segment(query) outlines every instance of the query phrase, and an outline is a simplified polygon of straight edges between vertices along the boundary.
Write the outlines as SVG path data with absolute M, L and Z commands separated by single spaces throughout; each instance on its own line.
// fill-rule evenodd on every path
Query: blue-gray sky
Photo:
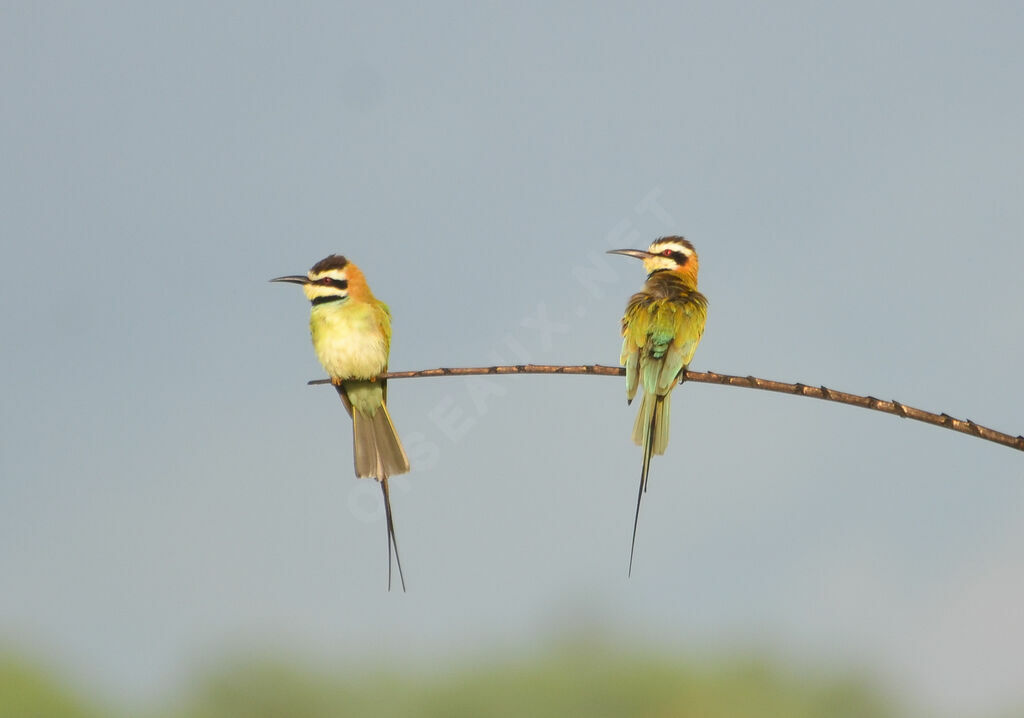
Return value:
M 628 439 L 633 417 L 619 379 L 552 377 L 407 380 L 390 387 L 392 412 L 416 467 L 392 492 L 409 593 L 385 594 L 385 536 L 373 485 L 352 478 L 349 424 L 332 391 L 303 385 L 321 372 L 308 341 L 307 305 L 296 288 L 266 283 L 337 251 L 357 262 L 394 313 L 393 369 L 514 362 L 615 363 L 621 308 L 644 279 L 638 262 L 601 253 L 681 232 L 699 248 L 710 319 L 692 368 L 825 384 L 970 418 L 1021 434 L 1024 190 L 1024 14 L 1019 3 L 681 3 L 613 4 L 87 3 L 6 2 L 0 27 L 0 239 L 3 255 L 0 450 L 0 632 L 116 696 L 139 697 L 167 689 L 204 653 L 235 641 L 278 642 L 344 659 L 387 654 L 442 660 L 493 645 L 530 646 L 573 619 L 670 649 L 723 652 L 755 646 L 799 660 L 865 664 L 912 699 L 950 712 L 991 710 L 1024 700 L 1024 456 L 1007 448 L 872 412 L 745 390 L 689 384 L 676 395 L 669 453 L 656 459 L 641 519 L 633 579 L 625 577 L 640 452 Z

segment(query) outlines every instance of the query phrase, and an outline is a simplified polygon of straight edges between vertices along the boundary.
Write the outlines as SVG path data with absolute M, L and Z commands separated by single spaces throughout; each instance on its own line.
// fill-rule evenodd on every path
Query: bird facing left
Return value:
M 311 304 L 310 327 L 314 349 L 353 422 L 353 450 L 356 476 L 375 478 L 381 486 L 385 510 L 388 545 L 388 590 L 391 586 L 392 548 L 404 592 L 405 586 L 394 528 L 388 484 L 388 477 L 409 472 L 410 465 L 386 407 L 387 390 L 386 381 L 377 377 L 387 372 L 391 334 L 391 315 L 387 306 L 373 295 L 361 270 L 343 256 L 332 254 L 314 265 L 307 274 L 277 277 L 269 281 L 300 284 Z

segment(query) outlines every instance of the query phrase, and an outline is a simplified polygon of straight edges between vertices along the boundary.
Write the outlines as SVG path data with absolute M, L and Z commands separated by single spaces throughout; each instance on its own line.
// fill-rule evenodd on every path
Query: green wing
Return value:
M 620 361 L 626 368 L 627 384 L 627 399 L 632 400 L 639 384 L 643 385 L 645 392 L 663 396 L 674 386 L 680 372 L 691 361 L 702 335 L 706 319 L 707 301 L 699 292 L 669 285 L 671 289 L 682 289 L 670 293 L 661 288 L 645 286 L 645 290 L 632 296 L 628 304 L 622 321 L 623 345 Z

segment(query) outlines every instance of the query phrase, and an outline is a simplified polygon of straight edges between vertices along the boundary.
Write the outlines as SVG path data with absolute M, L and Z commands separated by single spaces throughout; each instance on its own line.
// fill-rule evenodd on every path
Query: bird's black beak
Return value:
M 610 250 L 606 253 L 613 254 L 617 254 L 642 259 L 659 256 L 643 250 L 629 249 L 618 249 L 616 250 Z
M 309 278 L 304 275 L 289 275 L 271 279 L 270 282 L 284 282 L 302 285 L 309 283 Z

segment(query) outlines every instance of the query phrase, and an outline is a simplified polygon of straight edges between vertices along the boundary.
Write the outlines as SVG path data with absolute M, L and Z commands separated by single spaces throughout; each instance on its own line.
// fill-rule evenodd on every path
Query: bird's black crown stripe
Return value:
M 344 256 L 333 254 L 316 263 L 310 271 L 315 274 L 321 273 L 331 269 L 339 270 L 344 268 L 348 264 L 348 260 Z

